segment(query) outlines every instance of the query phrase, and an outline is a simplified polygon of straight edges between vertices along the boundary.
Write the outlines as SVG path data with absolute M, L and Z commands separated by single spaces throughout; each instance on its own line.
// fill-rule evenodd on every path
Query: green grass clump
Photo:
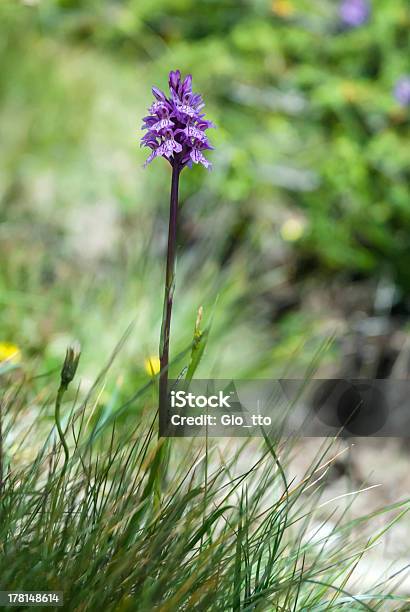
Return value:
M 136 419 L 134 406 L 143 406 L 149 393 L 140 392 L 129 408 L 106 418 L 106 406 L 100 406 L 98 384 L 81 402 L 76 395 L 70 411 L 64 403 L 62 426 L 70 451 L 68 462 L 52 419 L 52 404 L 49 398 L 28 427 L 26 409 L 20 399 L 25 383 L 13 381 L 9 372 L 2 403 L 2 471 L 0 501 L 0 588 L 10 590 L 63 590 L 66 610 L 260 610 L 303 611 L 326 610 L 407 610 L 405 602 L 391 593 L 394 584 L 387 579 L 370 590 L 353 588 L 351 595 L 348 581 L 367 550 L 373 547 L 386 529 L 368 539 L 361 534 L 366 523 L 380 514 L 397 509 L 399 516 L 409 509 L 406 501 L 359 518 L 348 519 L 347 508 L 337 517 L 320 518 L 318 505 L 336 450 L 328 457 L 332 441 L 320 449 L 315 460 L 298 482 L 289 482 L 285 473 L 293 451 L 289 441 L 265 440 L 230 441 L 225 449 L 209 440 L 156 440 L 156 414 L 150 409 Z M 44 443 L 32 457 L 30 442 L 44 439 Z

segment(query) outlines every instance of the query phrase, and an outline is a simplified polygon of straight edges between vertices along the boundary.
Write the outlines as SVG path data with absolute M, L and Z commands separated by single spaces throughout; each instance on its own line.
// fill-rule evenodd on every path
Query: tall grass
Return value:
M 68 463 L 52 418 L 51 397 L 45 398 L 31 425 L 25 424 L 28 410 L 22 382 L 3 378 L 2 414 L 3 436 L 3 474 L 0 501 L 0 588 L 11 590 L 63 590 L 65 610 L 243 610 L 317 611 L 326 610 L 409 610 L 407 602 L 394 594 L 394 583 L 400 580 L 400 574 L 370 588 L 349 588 L 357 564 L 384 533 L 384 528 L 367 540 L 361 529 L 380 514 L 395 510 L 398 517 L 409 509 L 407 501 L 356 519 L 349 519 L 347 508 L 336 519 L 319 521 L 318 508 L 330 467 L 338 453 L 332 440 L 321 446 L 313 463 L 297 481 L 288 481 L 287 467 L 294 451 L 291 442 L 265 439 L 260 441 L 156 440 L 156 414 L 142 409 L 147 397 L 143 390 L 115 416 L 105 417 L 111 399 L 101 406 L 98 384 L 83 402 L 76 397 L 62 405 L 63 425 L 70 452 Z M 39 440 L 43 441 L 32 456 L 28 452 Z

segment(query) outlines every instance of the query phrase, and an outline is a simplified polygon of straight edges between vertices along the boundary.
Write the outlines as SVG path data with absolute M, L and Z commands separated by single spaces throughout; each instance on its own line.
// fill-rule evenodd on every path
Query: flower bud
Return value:
M 74 377 L 77 369 L 81 353 L 81 348 L 80 344 L 76 341 L 71 344 L 67 349 L 65 358 L 63 366 L 61 372 L 61 383 L 66 387 L 70 384 Z

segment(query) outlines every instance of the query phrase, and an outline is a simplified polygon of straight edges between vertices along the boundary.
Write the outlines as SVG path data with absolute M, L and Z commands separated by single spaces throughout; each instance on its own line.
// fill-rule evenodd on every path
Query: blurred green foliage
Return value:
M 144 151 L 138 151 L 139 121 L 150 102 L 150 85 L 165 86 L 168 71 L 177 67 L 194 75 L 194 88 L 204 93 L 208 114 L 219 126 L 212 134 L 214 171 L 209 175 L 198 169 L 184 173 L 181 203 L 180 254 L 174 327 L 176 353 L 188 343 L 200 303 L 208 314 L 219 292 L 214 348 L 210 341 L 208 369 L 225 367 L 227 374 L 272 372 L 272 364 L 291 356 L 315 328 L 314 318 L 306 311 L 281 318 L 277 298 L 291 289 L 302 302 L 305 283 L 330 279 L 391 279 L 404 299 L 410 290 L 409 110 L 399 106 L 392 93 L 395 80 L 408 71 L 410 15 L 407 0 L 373 2 L 370 20 L 360 28 L 346 29 L 339 22 L 337 1 L 272 0 L 136 0 L 101 2 L 94 0 L 3 0 L 0 6 L 0 85 L 1 107 L 0 194 L 1 332 L 36 354 L 57 343 L 56 336 L 75 333 L 104 355 L 135 313 L 138 321 L 133 357 L 141 367 L 144 355 L 155 353 L 161 309 L 164 242 L 166 230 L 169 170 L 161 160 L 143 172 Z

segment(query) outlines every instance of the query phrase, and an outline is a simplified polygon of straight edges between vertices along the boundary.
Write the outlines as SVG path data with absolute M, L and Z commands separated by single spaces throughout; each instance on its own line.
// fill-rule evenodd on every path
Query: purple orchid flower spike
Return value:
M 149 115 L 144 118 L 142 129 L 148 130 L 141 140 L 141 146 L 146 146 L 151 149 L 151 153 L 146 161 L 145 166 L 157 157 L 164 157 L 170 162 L 172 166 L 177 165 L 181 171 L 186 166 L 192 167 L 192 163 L 201 164 L 209 170 L 211 165 L 202 152 L 212 149 L 205 131 L 214 126 L 212 122 L 206 120 L 203 112 L 204 104 L 201 96 L 192 91 L 192 76 L 188 75 L 182 80 L 180 70 L 169 72 L 169 98 L 159 88 L 153 87 L 152 90 L 155 100 L 149 109 Z
M 145 166 L 157 157 L 163 157 L 168 160 L 172 167 L 172 174 L 170 196 L 170 207 L 163 312 L 159 351 L 160 368 L 159 379 L 159 436 L 166 435 L 168 424 L 167 417 L 169 352 L 171 321 L 175 283 L 175 272 L 177 241 L 178 198 L 180 174 L 184 167 L 199 164 L 210 170 L 211 165 L 204 155 L 204 151 L 213 149 L 205 131 L 214 126 L 212 122 L 206 119 L 203 112 L 204 104 L 201 96 L 192 91 L 192 76 L 188 75 L 182 80 L 180 70 L 169 72 L 169 96 L 154 86 L 152 92 L 155 99 L 149 109 L 149 113 L 143 120 L 143 129 L 147 131 L 141 139 L 141 145 L 150 148 L 151 152 L 145 163 Z

